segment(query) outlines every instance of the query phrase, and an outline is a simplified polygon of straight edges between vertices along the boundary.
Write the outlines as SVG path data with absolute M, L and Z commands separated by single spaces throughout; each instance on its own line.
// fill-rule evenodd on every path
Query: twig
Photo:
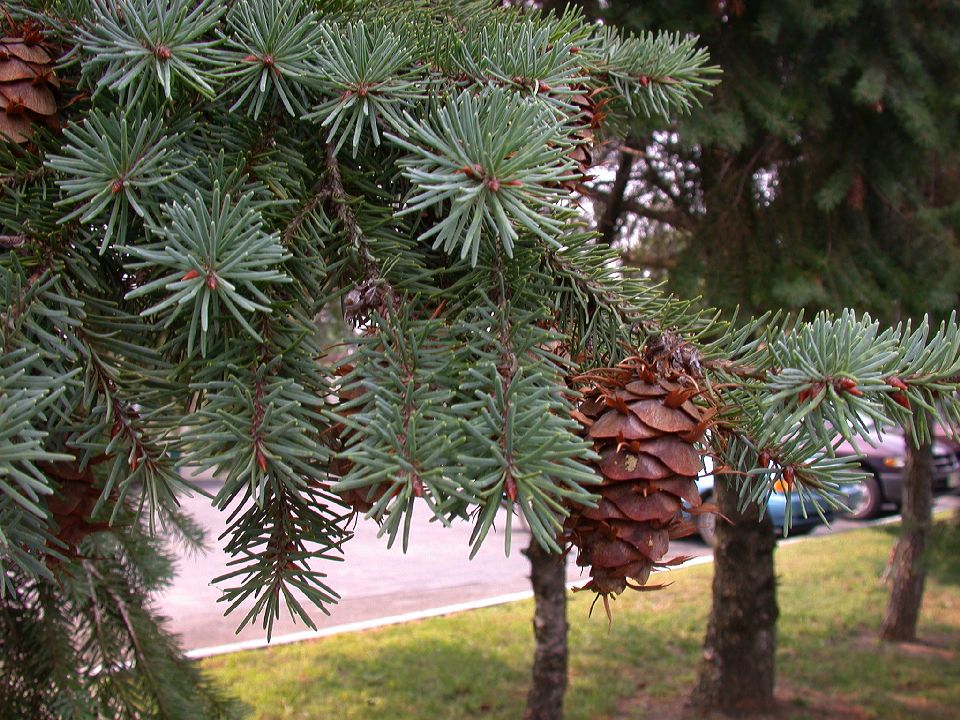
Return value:
M 350 204 L 350 199 L 344 188 L 340 168 L 333 145 L 329 142 L 325 147 L 325 162 L 328 197 L 332 202 L 334 214 L 346 232 L 348 239 L 361 255 L 368 277 L 375 277 L 379 276 L 376 263 L 365 242 L 363 232 L 358 223 L 354 212 Z
M 331 195 L 331 189 L 325 185 L 323 180 L 319 180 L 316 185 L 314 194 L 303 206 L 297 214 L 288 224 L 284 230 L 281 239 L 285 245 L 289 245 L 294 235 L 306 219 L 308 215 L 312 212 Z

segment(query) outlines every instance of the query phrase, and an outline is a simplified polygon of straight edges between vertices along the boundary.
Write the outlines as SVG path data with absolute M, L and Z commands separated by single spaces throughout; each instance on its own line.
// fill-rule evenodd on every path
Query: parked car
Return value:
M 806 518 L 800 500 L 794 493 L 789 499 L 791 512 L 790 535 L 804 535 L 834 516 L 836 512 L 825 503 L 821 503 L 824 519 L 820 516 L 808 501 L 806 505 Z M 771 495 L 766 509 L 776 534 L 782 536 L 788 505 L 787 495 L 776 489 Z M 706 544 L 713 546 L 716 541 L 716 524 L 719 519 L 715 513 L 705 513 L 694 516 L 698 534 Z M 697 486 L 703 502 L 711 502 L 715 483 L 711 458 L 705 457 L 706 473 L 697 479 Z M 860 486 L 851 485 L 840 488 L 846 498 L 844 502 L 849 508 L 860 503 Z
M 890 429 L 881 436 L 875 448 L 862 441 L 859 451 L 846 442 L 837 447 L 837 455 L 857 456 L 862 466 L 870 475 L 860 483 L 860 499 L 847 515 L 855 519 L 869 519 L 879 514 L 885 504 L 900 505 L 906 458 L 906 443 L 902 430 Z M 956 443 L 950 442 L 946 435 L 938 434 L 932 446 L 934 473 L 932 480 L 934 494 L 945 493 L 960 487 L 960 457 Z

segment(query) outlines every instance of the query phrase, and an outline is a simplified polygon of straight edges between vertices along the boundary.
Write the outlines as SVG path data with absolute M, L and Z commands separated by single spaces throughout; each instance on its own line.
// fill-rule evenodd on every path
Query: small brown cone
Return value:
M 594 155 L 593 151 L 596 144 L 595 132 L 600 126 L 605 115 L 603 108 L 605 101 L 598 98 L 603 89 L 591 91 L 583 87 L 581 92 L 568 98 L 568 102 L 575 108 L 574 115 L 577 127 L 573 134 L 574 144 L 567 156 L 576 163 L 580 177 L 563 182 L 563 187 L 575 192 L 579 183 L 589 179 L 588 173 L 594 162 Z
M 353 467 L 353 462 L 340 454 L 349 445 L 349 441 L 356 431 L 341 422 L 337 422 L 329 427 L 323 434 L 323 441 L 335 455 L 329 466 L 329 474 L 339 479 L 345 477 Z M 359 488 L 342 491 L 338 493 L 345 504 L 352 508 L 354 514 L 363 515 L 373 508 L 374 504 L 385 494 L 389 484 L 382 484 L 373 488 Z M 364 392 L 360 390 L 340 390 L 338 398 L 340 404 L 355 400 L 363 396 Z M 349 363 L 343 363 L 333 371 L 339 377 L 347 376 L 355 367 Z M 345 418 L 357 413 L 357 407 L 348 410 L 338 409 L 338 413 Z
M 36 124 L 45 124 L 56 129 L 60 124 L 57 101 L 55 91 L 61 86 L 54 70 L 54 59 L 45 47 L 42 33 L 35 23 L 28 21 L 18 25 L 8 20 L 10 35 L 0 38 L 0 140 L 22 144 L 27 142 L 34 136 Z
M 47 499 L 47 507 L 57 528 L 55 535 L 66 547 L 67 556 L 75 556 L 81 542 L 90 534 L 110 529 L 109 523 L 93 520 L 93 512 L 101 496 L 101 489 L 98 485 L 92 467 L 97 461 L 104 458 L 98 458 L 81 469 L 78 462 L 57 461 L 41 464 L 41 469 L 58 484 L 56 492 Z
M 682 513 L 698 513 L 701 503 L 695 480 L 703 464 L 694 443 L 701 438 L 709 422 L 710 414 L 690 401 L 697 381 L 682 370 L 666 368 L 634 357 L 617 368 L 587 376 L 588 386 L 575 416 L 582 425 L 582 434 L 591 439 L 599 458 L 593 465 L 603 479 L 597 508 L 575 507 L 565 523 L 564 539 L 578 549 L 577 564 L 590 568 L 590 581 L 583 587 L 605 597 L 619 594 L 629 587 L 643 590 L 653 568 L 663 564 L 671 539 L 691 534 L 695 526 Z

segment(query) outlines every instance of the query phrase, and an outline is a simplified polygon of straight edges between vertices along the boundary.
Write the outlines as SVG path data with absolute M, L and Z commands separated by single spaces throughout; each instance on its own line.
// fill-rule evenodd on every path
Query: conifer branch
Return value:
M 367 279 L 378 278 L 379 274 L 376 261 L 365 240 L 364 233 L 358 222 L 350 202 L 350 198 L 345 190 L 335 148 L 328 142 L 325 146 L 324 159 L 327 186 L 325 196 L 329 198 L 334 216 L 340 223 L 347 237 L 348 241 L 358 254 L 364 267 Z
M 513 400 L 511 391 L 515 377 L 519 369 L 519 360 L 513 350 L 512 341 L 513 328 L 510 319 L 508 291 L 500 282 L 502 275 L 502 259 L 498 252 L 493 281 L 497 290 L 494 298 L 498 308 L 500 325 L 498 338 L 500 357 L 497 367 L 501 383 L 504 389 L 502 415 L 505 425 L 500 429 L 499 436 L 500 451 L 504 460 L 502 492 L 511 504 L 517 499 L 517 488 L 514 472 L 511 438 L 514 430 L 510 425 L 514 415 L 512 404 Z
M 333 191 L 331 187 L 326 183 L 323 178 L 316 183 L 313 194 L 286 226 L 281 236 L 284 245 L 289 246 L 292 242 L 293 238 L 308 217 L 320 207 L 331 195 Z

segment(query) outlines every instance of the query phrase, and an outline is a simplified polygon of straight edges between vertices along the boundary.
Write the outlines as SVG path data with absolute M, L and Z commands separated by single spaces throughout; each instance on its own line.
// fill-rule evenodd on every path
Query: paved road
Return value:
M 320 629 L 529 590 L 529 566 L 521 551 L 529 541 L 529 534 L 514 527 L 513 546 L 510 556 L 504 555 L 503 534 L 490 535 L 475 558 L 468 562 L 470 526 L 465 524 L 448 528 L 427 521 L 426 513 L 413 524 L 409 550 L 405 555 L 397 545 L 388 551 L 385 538 L 378 538 L 376 523 L 359 521 L 355 537 L 344 546 L 345 562 L 326 562 L 317 567 L 328 574 L 328 582 L 343 598 L 328 617 L 316 612 L 311 614 Z M 177 575 L 171 587 L 156 600 L 161 612 L 171 619 L 170 627 L 182 637 L 187 651 L 265 637 L 261 625 L 248 626 L 238 635 L 234 632 L 244 613 L 240 610 L 224 619 L 224 604 L 217 602 L 221 592 L 209 581 L 225 571 L 227 559 L 216 538 L 224 531 L 223 516 L 202 496 L 184 500 L 185 509 L 207 529 L 208 552 L 197 555 L 180 555 Z M 707 555 L 710 550 L 696 539 L 671 542 L 672 555 Z M 274 628 L 275 636 L 308 629 L 284 615 Z M 819 528 L 814 533 L 834 532 L 859 526 L 849 521 L 837 520 L 831 529 Z M 581 575 L 570 554 L 568 579 L 574 581 Z

